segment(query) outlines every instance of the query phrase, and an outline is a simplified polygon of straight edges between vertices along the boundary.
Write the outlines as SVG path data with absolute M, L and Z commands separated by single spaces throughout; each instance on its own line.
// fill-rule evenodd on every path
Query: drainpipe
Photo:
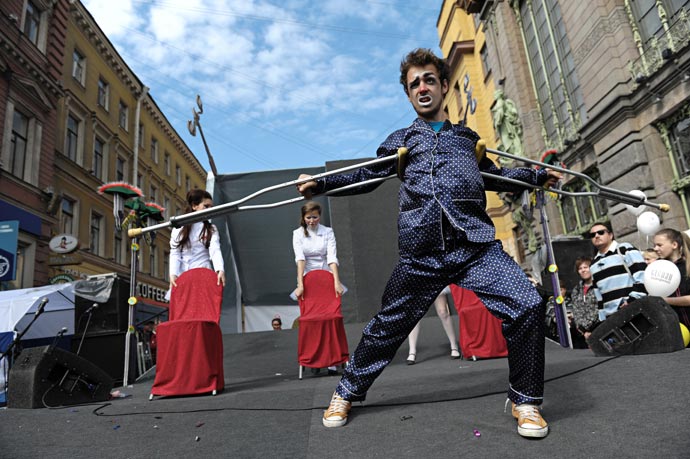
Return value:
M 133 147 L 134 156 L 132 174 L 132 184 L 138 188 L 138 160 L 139 142 L 140 144 L 139 134 L 140 130 L 139 129 L 141 109 L 142 100 L 145 98 L 148 93 L 149 88 L 144 85 L 141 90 L 140 96 L 138 97 L 135 112 L 135 121 L 134 126 L 135 130 L 134 137 L 134 149 Z

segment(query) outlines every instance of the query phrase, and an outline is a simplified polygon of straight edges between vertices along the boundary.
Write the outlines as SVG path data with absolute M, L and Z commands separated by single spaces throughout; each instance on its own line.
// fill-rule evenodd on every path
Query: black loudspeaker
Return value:
M 79 356 L 99 367 L 104 371 L 117 383 L 121 383 L 124 378 L 124 371 L 126 332 L 118 332 L 114 333 L 86 334 L 79 350 L 82 337 L 75 335 L 72 340 L 72 350 L 75 354 L 79 351 Z M 130 354 L 129 371 L 128 380 L 133 381 L 136 377 L 136 362 L 137 348 L 136 337 L 133 333 L 130 337 Z
M 587 342 L 594 353 L 598 356 L 612 356 L 630 354 L 646 354 L 674 352 L 685 348 L 677 315 L 669 305 L 661 298 L 648 296 L 634 301 L 610 316 L 595 328 Z
M 97 307 L 92 310 L 90 320 L 87 310 L 96 304 L 92 301 L 75 294 L 75 334 L 81 334 L 85 331 L 87 335 L 92 334 L 120 332 L 126 331 L 128 326 L 128 310 L 129 306 L 128 301 L 130 294 L 130 282 L 120 277 L 116 277 L 108 301 L 104 303 L 96 303 Z
M 7 395 L 9 408 L 38 408 L 70 405 L 108 400 L 114 383 L 111 377 L 95 365 L 70 352 L 51 346 L 43 346 L 24 349 L 12 366 L 9 375 Z

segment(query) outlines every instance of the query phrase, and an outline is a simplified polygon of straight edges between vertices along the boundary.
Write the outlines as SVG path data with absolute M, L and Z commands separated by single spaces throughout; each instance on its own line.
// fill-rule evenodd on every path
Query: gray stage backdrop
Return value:
M 221 324 L 224 333 L 241 332 L 241 305 L 273 307 L 277 305 L 297 305 L 287 297 L 295 286 L 295 265 L 291 239 L 293 230 L 298 227 L 302 202 L 270 209 L 234 211 L 213 220 L 219 229 L 228 282 L 224 294 Z M 342 310 L 345 322 L 365 322 L 378 311 L 385 284 L 397 260 L 397 195 L 399 183 L 396 178 L 384 183 L 372 192 L 360 195 L 340 197 L 316 197 L 323 207 L 322 223 L 334 229 L 338 245 L 341 280 L 350 289 L 343 299 Z M 238 200 L 260 189 L 296 179 L 300 173 L 315 174 L 365 160 L 337 161 L 327 163 L 325 167 L 221 175 L 216 178 L 213 192 L 215 204 Z M 288 187 L 261 196 L 245 204 L 267 204 L 293 198 L 298 196 L 294 187 Z

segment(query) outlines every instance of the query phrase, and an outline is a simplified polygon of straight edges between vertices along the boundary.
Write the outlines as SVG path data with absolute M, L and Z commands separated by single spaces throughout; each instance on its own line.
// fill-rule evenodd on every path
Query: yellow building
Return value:
M 113 46 L 90 14 L 78 0 L 69 5 L 63 67 L 63 87 L 65 96 L 59 104 L 55 162 L 55 191 L 60 194 L 55 207 L 59 223 L 53 230 L 53 235 L 70 235 L 78 240 L 79 248 L 70 254 L 52 254 L 49 262 L 54 279 L 82 278 L 87 275 L 115 272 L 128 278 L 130 270 L 130 242 L 125 229 L 116 232 L 112 196 L 96 192 L 101 185 L 111 182 L 126 182 L 137 186 L 143 193 L 143 201 L 156 203 L 166 209 L 161 216 L 166 219 L 184 211 L 186 193 L 193 188 L 205 188 L 206 174 L 202 166 L 156 104 L 145 85 L 132 71 Z M 170 230 L 161 230 L 152 242 L 140 240 L 138 283 L 138 294 L 160 301 L 167 287 L 169 240 Z
M 450 67 L 450 88 L 444 103 L 444 109 L 453 123 L 458 123 L 464 120 L 469 128 L 474 129 L 486 142 L 488 148 L 496 148 L 496 135 L 493 125 L 491 109 L 494 102 L 495 85 L 493 73 L 487 61 L 485 39 L 482 25 L 477 22 L 459 6 L 457 1 L 444 0 L 437 23 L 441 50 Z M 496 237 L 501 240 L 506 251 L 518 262 L 523 262 L 525 253 L 518 230 L 512 219 L 509 207 L 493 192 L 488 192 L 487 197 L 487 210 L 496 227 Z

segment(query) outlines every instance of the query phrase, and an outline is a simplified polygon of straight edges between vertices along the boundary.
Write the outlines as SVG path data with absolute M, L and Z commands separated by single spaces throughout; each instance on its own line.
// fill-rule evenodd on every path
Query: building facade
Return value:
M 20 233 L 20 249 L 27 244 L 25 257 L 32 256 L 32 273 L 5 288 L 22 288 L 80 279 L 90 275 L 114 273 L 129 279 L 132 252 L 138 256 L 137 294 L 161 301 L 168 285 L 169 230 L 158 231 L 154 238 L 141 238 L 138 251 L 132 251 L 125 227 L 116 231 L 112 195 L 97 193 L 102 184 L 125 182 L 139 188 L 143 194 L 141 201 L 164 207 L 160 219 L 184 213 L 186 192 L 193 188 L 206 188 L 206 172 L 157 105 L 146 86 L 129 67 L 82 4 L 76 0 L 19 0 L 2 3 L 3 14 L 0 20 L 9 23 L 0 32 L 2 43 L 0 65 L 4 74 L 2 95 L 5 108 L 0 114 L 3 127 L 1 195 L 4 202 L 37 217 L 41 223 L 33 241 L 22 226 Z M 68 251 L 53 247 L 63 239 L 75 244 Z M 33 65 L 21 53 L 40 61 Z M 17 147 L 25 144 L 23 156 Z M 22 165 L 17 164 L 20 158 L 27 158 Z M 44 69 L 45 76 L 33 69 Z M 11 13 L 20 18 L 13 22 Z M 22 131 L 22 119 L 27 127 Z
M 50 254 L 48 242 L 57 220 L 55 215 L 56 195 L 54 172 L 58 107 L 64 94 L 61 83 L 62 57 L 65 39 L 66 4 L 47 0 L 7 0 L 0 3 L 0 163 L 0 222 L 17 222 L 18 232 L 6 250 L 3 260 L 12 259 L 14 275 L 1 276 L 0 289 L 13 289 L 47 284 L 50 276 L 47 264 Z
M 588 3 L 550 0 L 472 1 L 444 2 L 444 7 L 457 7 L 472 15 L 486 34 L 487 61 L 493 70 L 494 80 L 503 80 L 506 94 L 516 102 L 524 128 L 524 144 L 534 158 L 548 149 L 556 149 L 559 159 L 566 167 L 589 176 L 599 184 L 626 192 L 639 189 L 653 202 L 669 204 L 671 210 L 664 214 L 653 208 L 645 208 L 659 216 L 662 226 L 685 231 L 690 225 L 688 194 L 690 180 L 688 130 L 690 111 L 690 28 L 689 1 L 595 0 Z M 610 220 L 618 239 L 627 240 L 645 249 L 650 238 L 637 231 L 636 216 L 619 203 L 594 196 L 561 197 L 555 202 L 557 211 L 551 219 L 551 234 L 582 235 L 595 221 Z M 564 188 L 571 191 L 596 191 L 596 187 L 577 177 L 566 176 Z

